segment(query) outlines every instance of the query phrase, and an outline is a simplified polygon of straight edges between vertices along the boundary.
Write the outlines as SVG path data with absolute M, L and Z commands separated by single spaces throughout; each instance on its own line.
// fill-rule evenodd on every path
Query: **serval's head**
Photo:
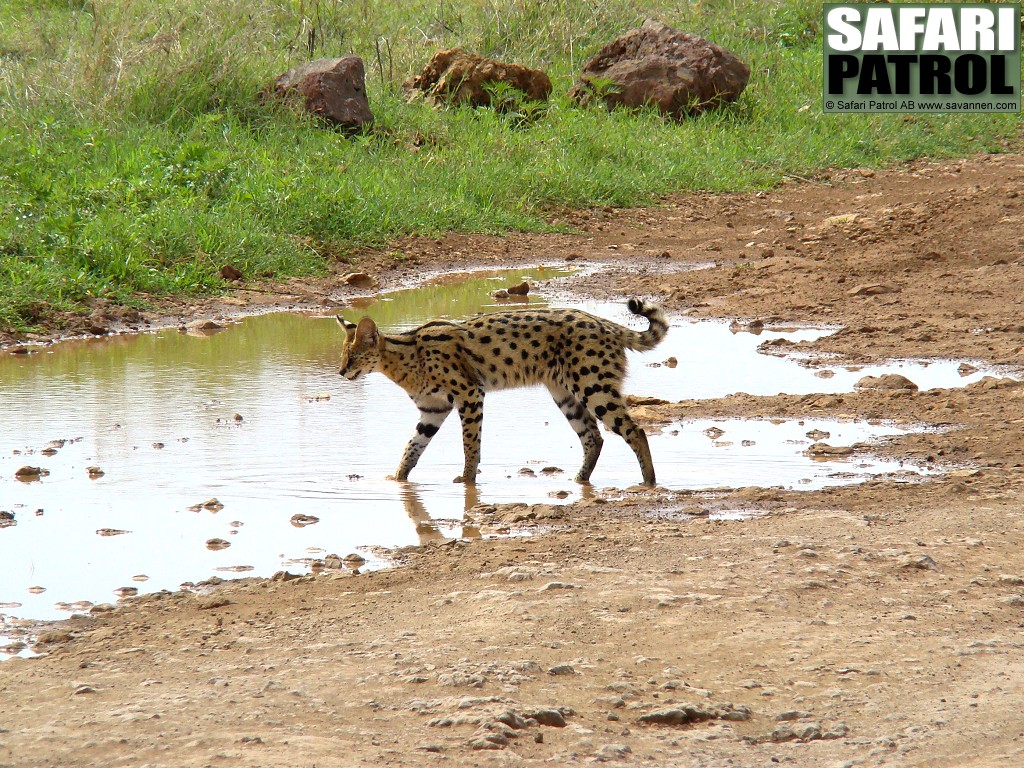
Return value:
M 338 323 L 345 329 L 346 338 L 342 348 L 340 374 L 350 381 L 354 381 L 364 375 L 379 370 L 381 359 L 380 352 L 382 341 L 376 325 L 370 318 L 365 317 L 356 325 L 337 316 Z

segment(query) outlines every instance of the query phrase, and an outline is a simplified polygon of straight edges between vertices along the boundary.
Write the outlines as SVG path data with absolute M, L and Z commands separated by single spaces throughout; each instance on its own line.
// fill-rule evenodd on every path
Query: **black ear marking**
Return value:
M 335 316 L 335 318 L 339 324 L 346 332 L 350 332 L 356 330 L 356 325 L 346 320 L 340 316 Z

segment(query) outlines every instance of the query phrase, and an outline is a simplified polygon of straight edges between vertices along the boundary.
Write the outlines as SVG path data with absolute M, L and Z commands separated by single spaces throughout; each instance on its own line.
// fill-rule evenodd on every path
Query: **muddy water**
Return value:
M 479 502 L 550 501 L 560 491 L 573 501 L 582 489 L 571 481 L 581 456 L 578 442 L 544 389 L 496 393 L 487 396 L 482 470 L 476 491 L 451 483 L 462 463 L 458 419 L 451 418 L 436 437 L 407 485 L 387 481 L 415 424 L 417 411 L 402 391 L 379 375 L 348 383 L 336 373 L 340 331 L 332 317 L 274 314 L 249 318 L 213 335 L 192 335 L 172 330 L 130 337 L 62 343 L 29 355 L 0 357 L 0 510 L 14 512 L 16 525 L 0 528 L 0 611 L 9 617 L 60 618 L 126 592 L 171 589 L 212 576 L 267 575 L 281 569 L 303 572 L 313 560 L 360 550 L 371 566 L 377 562 L 367 545 L 401 546 L 447 536 L 472 535 L 460 523 L 465 508 Z M 861 481 L 866 475 L 905 470 L 891 461 L 815 462 L 803 455 L 813 428 L 831 432 L 830 444 L 841 445 L 900 432 L 893 427 L 829 422 L 782 423 L 733 421 L 675 424 L 650 438 L 660 482 L 673 489 L 761 484 L 802 488 Z M 627 391 L 675 400 L 736 392 L 841 391 L 867 370 L 823 380 L 794 361 L 757 354 L 757 345 L 772 337 L 810 338 L 821 331 L 733 335 L 723 323 L 676 323 L 662 347 L 634 358 Z M 428 319 L 500 308 L 489 294 L 524 277 L 539 287 L 529 301 L 543 303 L 544 283 L 565 273 L 534 269 L 395 293 L 343 313 L 354 321 L 366 312 L 387 330 L 413 326 Z M 626 487 L 639 481 L 639 467 L 624 442 L 610 436 L 593 478 L 596 486 Z M 627 323 L 632 320 L 620 305 L 590 304 L 585 309 Z M 15 471 L 28 464 L 49 472 L 33 483 L 14 479 Z M 671 355 L 680 361 L 675 369 L 659 364 Z M 713 440 L 704 432 L 713 425 L 724 432 Z

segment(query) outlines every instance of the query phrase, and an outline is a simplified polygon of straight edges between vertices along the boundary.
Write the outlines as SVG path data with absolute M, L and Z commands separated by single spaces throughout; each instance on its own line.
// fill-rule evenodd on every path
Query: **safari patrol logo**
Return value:
M 854 112 L 1020 112 L 1021 106 L 1021 13 L 1019 4 L 824 4 L 823 9 L 823 111 L 827 113 Z

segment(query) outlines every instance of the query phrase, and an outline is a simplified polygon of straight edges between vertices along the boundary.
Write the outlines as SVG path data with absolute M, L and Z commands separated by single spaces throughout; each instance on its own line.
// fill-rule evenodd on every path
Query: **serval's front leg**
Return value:
M 480 460 L 483 411 L 483 392 L 475 389 L 470 389 L 457 398 L 457 406 L 462 428 L 464 452 L 464 469 L 462 475 L 455 478 L 453 482 L 462 482 L 468 484 L 475 484 Z
M 389 479 L 404 481 L 408 479 L 409 474 L 416 464 L 432 438 L 437 432 L 452 409 L 452 405 L 444 400 L 433 398 L 415 402 L 420 410 L 420 418 L 415 432 L 406 447 L 397 470 Z

